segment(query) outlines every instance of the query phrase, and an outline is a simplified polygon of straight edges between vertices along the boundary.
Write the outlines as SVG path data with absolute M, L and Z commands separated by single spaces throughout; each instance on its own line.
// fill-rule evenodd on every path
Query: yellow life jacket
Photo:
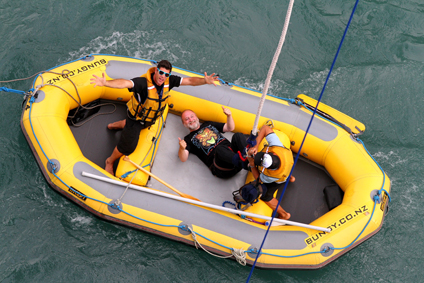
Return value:
M 275 169 L 271 169 L 263 168 L 262 166 L 258 166 L 258 170 L 264 174 L 264 175 L 279 179 L 275 182 L 279 183 L 285 181 L 289 175 L 291 170 L 294 163 L 293 156 L 291 150 L 287 148 L 279 146 L 271 146 L 266 149 L 261 150 L 263 151 L 267 150 L 268 153 L 272 153 L 276 155 L 280 158 L 280 164 L 279 168 Z
M 147 81 L 148 95 L 144 103 L 138 102 L 136 98 L 136 94 L 133 95 L 128 102 L 127 105 L 129 112 L 138 120 L 144 123 L 146 127 L 154 124 L 156 119 L 161 116 L 166 106 L 166 101 L 169 96 L 168 94 L 169 90 L 169 76 L 165 81 L 162 90 L 161 94 L 158 93 L 156 88 L 152 80 L 152 76 L 157 68 L 153 67 L 148 70 L 146 74 L 142 75 Z

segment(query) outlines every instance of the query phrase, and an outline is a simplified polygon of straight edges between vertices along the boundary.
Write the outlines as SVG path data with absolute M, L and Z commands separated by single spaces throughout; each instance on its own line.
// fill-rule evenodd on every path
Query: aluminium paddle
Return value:
M 125 161 L 129 162 L 135 166 L 138 169 L 152 177 L 164 185 L 178 194 L 183 197 L 194 200 L 199 201 L 201 200 L 187 194 L 185 194 L 179 191 L 167 183 L 156 176 L 152 173 L 143 168 L 136 163 L 131 160 L 128 156 L 126 156 L 122 159 Z

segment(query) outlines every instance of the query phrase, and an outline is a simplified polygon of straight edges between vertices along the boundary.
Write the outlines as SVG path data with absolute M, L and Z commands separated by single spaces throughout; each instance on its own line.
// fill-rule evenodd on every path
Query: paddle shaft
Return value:
M 175 192 L 181 196 L 191 199 L 199 201 L 201 201 L 191 196 L 183 193 L 179 191 L 173 187 L 169 184 L 159 178 L 152 173 L 143 168 L 139 165 L 131 160 L 128 156 L 126 156 L 122 159 L 125 161 L 128 161 L 138 169 L 152 177 L 167 187 Z
M 129 188 L 151 194 L 185 202 L 201 206 L 231 213 L 233 214 L 242 215 L 253 217 L 270 221 L 272 218 L 267 216 L 256 214 L 229 208 L 207 203 L 185 198 L 167 193 L 162 192 L 139 186 L 131 184 L 130 183 Z M 290 225 L 307 228 L 318 230 L 318 231 L 331 232 L 330 228 L 319 227 L 287 220 L 280 219 L 275 217 L 273 223 L 277 222 Z M 91 178 L 105 182 L 124 187 L 128 186 L 128 183 L 107 178 L 86 172 L 82 171 L 82 176 Z

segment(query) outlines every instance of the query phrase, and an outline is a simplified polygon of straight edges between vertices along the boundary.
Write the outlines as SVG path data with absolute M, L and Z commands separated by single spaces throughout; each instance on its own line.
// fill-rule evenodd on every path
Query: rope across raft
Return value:
M 53 106 L 56 103 L 65 104 L 55 100 L 62 99 L 71 104 L 70 109 L 78 107 L 77 101 L 67 98 L 63 90 L 72 91 L 72 85 L 62 78 L 57 84 L 63 88 L 44 86 L 39 89 L 47 95 L 42 94 L 37 98 L 31 97 L 30 102 L 26 102 L 21 125 L 39 164 L 53 188 L 61 192 L 81 205 L 98 215 L 121 223 L 124 221 L 134 227 L 145 229 L 151 232 L 171 237 L 183 242 L 187 242 L 187 234 L 180 234 L 184 226 L 181 222 L 196 226 L 193 232 L 198 235 L 197 239 L 205 249 L 224 255 L 228 253 L 228 248 L 232 251 L 241 247 L 248 253 L 247 263 L 251 264 L 254 257 L 258 254 L 255 240 L 250 236 L 235 234 L 239 231 L 232 231 L 233 236 L 229 236 L 226 231 L 230 231 L 234 227 L 226 226 L 230 223 L 254 233 L 254 237 L 259 237 L 264 230 L 263 226 L 248 222 L 244 219 L 210 209 L 202 210 L 194 206 L 187 206 L 188 199 L 180 199 L 171 206 L 179 208 L 169 211 L 165 207 L 158 213 L 150 209 L 149 205 L 145 206 L 146 201 L 154 200 L 155 206 L 162 202 L 160 198 L 152 197 L 147 194 L 138 194 L 130 188 L 131 196 L 141 200 L 137 202 L 131 201 L 122 202 L 122 206 L 115 204 L 116 195 L 122 190 L 117 187 L 114 189 L 99 182 L 88 181 L 81 173 L 83 168 L 79 167 L 76 171 L 71 169 L 79 166 L 75 162 L 84 163 L 89 172 L 99 175 L 108 176 L 100 167 L 94 165 L 82 155 L 77 147 L 72 151 L 62 150 L 73 136 L 66 136 L 66 141 L 64 135 L 56 132 L 51 133 L 48 126 L 51 120 L 66 119 L 63 109 Z M 293 268 L 293 260 L 285 260 L 284 258 L 303 257 L 294 268 L 316 268 L 328 263 L 346 251 L 337 252 L 328 246 L 320 247 L 325 242 L 332 243 L 335 248 L 345 247 L 348 243 L 344 239 L 351 245 L 349 249 L 368 238 L 382 222 L 382 213 L 377 209 L 372 217 L 374 221 L 369 222 L 371 215 L 364 213 L 358 214 L 354 221 L 362 225 L 355 236 L 350 239 L 350 235 L 344 234 L 343 240 L 338 237 L 346 226 L 350 229 L 350 222 L 335 233 L 329 233 L 322 231 L 315 232 L 310 228 L 297 227 L 290 225 L 273 228 L 272 234 L 275 238 L 280 235 L 288 235 L 294 231 L 302 235 L 295 240 L 305 241 L 317 235 L 325 235 L 325 241 L 315 241 L 320 246 L 309 245 L 307 241 L 305 247 L 295 249 L 291 246 L 275 244 L 276 248 L 266 248 L 266 252 L 260 252 L 263 259 L 259 263 L 266 268 Z M 217 115 L 213 113 L 214 97 L 201 99 L 202 93 L 191 94 L 174 92 L 173 97 L 174 111 L 180 112 L 179 107 L 187 107 L 187 103 L 207 109 L 203 114 Z M 351 147 L 354 152 L 358 151 L 364 154 L 363 147 L 352 141 L 351 137 L 346 137 L 346 132 L 335 129 L 336 125 L 321 121 L 319 123 L 324 124 L 337 132 L 338 136 L 325 144 L 333 148 L 337 142 L 344 140 L 342 147 Z M 105 55 L 96 55 L 94 60 L 112 63 L 118 61 L 124 66 L 137 64 L 142 68 L 151 65 L 146 61 L 135 59 Z M 299 104 L 287 105 L 291 100 L 279 100 L 266 98 L 272 103 L 295 111 L 296 115 L 310 116 L 309 111 Z M 243 98 L 251 95 L 252 90 L 246 91 L 238 87 L 220 87 L 212 90 L 224 94 L 230 93 L 234 98 L 239 96 Z M 82 94 L 83 104 L 96 99 L 96 95 L 101 95 L 82 85 L 78 85 L 78 91 Z M 338 213 L 339 209 L 329 211 L 329 215 L 315 220 L 319 227 L 330 227 L 328 217 L 332 217 L 336 214 L 341 217 L 350 211 Z M 207 221 L 200 225 L 196 222 L 198 215 L 190 215 L 191 208 L 209 219 L 219 219 L 214 228 Z M 366 184 L 358 193 L 367 190 L 363 200 L 370 212 L 372 208 L 368 190 L 378 190 L 374 184 Z M 241 112 L 234 110 L 234 114 L 239 121 L 245 121 L 254 116 L 253 112 Z M 73 69 L 86 66 L 86 62 L 81 60 L 62 67 Z M 108 99 L 118 99 L 128 92 L 116 93 L 101 93 Z M 282 126 L 281 119 L 273 119 L 276 130 L 290 132 Z M 357 239 L 355 244 L 350 244 L 367 223 L 370 223 L 363 235 Z M 86 73 L 85 77 L 77 78 L 81 81 L 100 70 L 98 68 Z M 301 142 L 299 136 L 291 136 L 292 140 L 296 142 L 295 151 Z M 302 128 L 297 125 L 288 125 L 296 131 L 301 132 Z M 229 106 L 233 109 L 238 109 L 234 99 Z M 49 163 L 53 169 L 46 168 L 46 158 Z M 63 127 L 65 136 L 70 129 Z M 108 208 L 114 208 L 115 212 L 108 212 Z M 65 122 L 59 121 L 60 125 L 67 126 Z M 185 215 L 180 215 L 178 211 L 185 211 Z M 363 160 L 364 164 L 370 164 L 368 160 Z M 326 255 L 319 255 L 307 256 L 314 253 Z M 234 214 L 244 214 L 240 210 Z M 355 160 L 349 160 L 349 164 L 357 164 L 351 162 Z M 55 166 L 59 160 L 61 166 Z M 243 104 L 243 99 L 236 99 Z M 29 124 L 33 125 L 34 129 L 29 128 Z M 112 175 L 109 179 L 117 180 Z M 46 72 L 46 80 L 50 78 Z M 79 154 L 76 158 L 72 153 Z M 384 200 L 386 193 L 382 192 Z M 57 145 L 52 148 L 51 143 Z M 305 150 L 310 153 L 311 148 Z M 88 199 L 82 203 L 81 199 Z M 322 142 L 328 141 L 321 138 Z M 313 158 L 312 162 L 318 163 Z M 61 73 L 58 67 L 57 73 Z M 62 114 L 56 114 L 59 110 Z M 243 131 L 245 134 L 250 130 Z M 334 256 L 330 255 L 333 250 Z

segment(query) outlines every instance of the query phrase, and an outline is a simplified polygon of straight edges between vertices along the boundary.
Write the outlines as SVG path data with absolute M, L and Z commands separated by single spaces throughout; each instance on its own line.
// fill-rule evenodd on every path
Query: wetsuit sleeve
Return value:
M 147 82 L 146 78 L 142 77 L 137 77 L 130 80 L 133 81 L 134 85 L 133 88 L 128 88 L 129 91 L 134 93 L 135 96 L 138 101 L 139 102 L 143 103 L 146 99 L 148 94 L 147 89 Z

